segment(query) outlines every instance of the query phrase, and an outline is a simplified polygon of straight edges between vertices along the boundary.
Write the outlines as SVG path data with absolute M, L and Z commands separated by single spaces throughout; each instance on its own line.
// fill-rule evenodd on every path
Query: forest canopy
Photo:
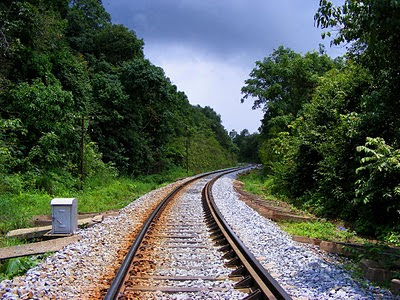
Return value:
M 346 0 L 342 6 L 336 6 L 327 0 L 321 0 L 315 16 L 315 25 L 327 31 L 322 36 L 332 38 L 331 44 L 348 46 L 348 51 L 343 58 L 332 59 L 325 54 L 322 47 L 319 52 L 298 53 L 282 46 L 256 64 L 242 89 L 243 100 L 254 99 L 254 108 L 262 108 L 265 113 L 261 127 L 259 155 L 263 164 L 272 192 L 286 197 L 296 205 L 309 209 L 320 216 L 351 221 L 358 232 L 386 237 L 394 234 L 400 237 L 400 122 L 400 66 L 399 51 L 400 1 Z
M 112 23 L 100 0 L 64 0 L 60 1 L 40 0 L 19 1 L 8 0 L 0 2 L 0 110 L 0 191 L 15 191 L 26 188 L 42 188 L 50 192 L 55 182 L 70 182 L 72 187 L 79 185 L 79 178 L 96 175 L 117 174 L 132 176 L 162 172 L 174 168 L 188 168 L 192 173 L 234 165 L 237 150 L 221 123 L 221 118 L 212 108 L 192 106 L 185 95 L 166 76 L 163 70 L 146 59 L 143 50 L 144 42 L 131 30 L 122 25 Z

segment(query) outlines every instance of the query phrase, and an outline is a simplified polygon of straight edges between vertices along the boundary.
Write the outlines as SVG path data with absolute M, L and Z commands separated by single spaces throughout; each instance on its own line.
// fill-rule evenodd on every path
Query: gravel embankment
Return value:
M 213 193 L 216 202 L 227 221 L 244 243 L 260 261 L 261 263 L 292 297 L 296 299 L 400 299 L 400 297 L 395 297 L 388 291 L 368 285 L 365 289 L 353 280 L 348 272 L 344 270 L 342 265 L 335 255 L 323 253 L 315 247 L 295 242 L 273 222 L 261 216 L 239 199 L 238 195 L 233 188 L 233 181 L 237 173 L 222 177 L 214 184 Z
M 141 197 L 121 210 L 119 216 L 106 218 L 103 222 L 85 230 L 79 230 L 77 234 L 83 236 L 80 241 L 69 245 L 62 250 L 49 257 L 45 261 L 29 271 L 23 276 L 0 282 L 0 299 L 83 299 L 98 295 L 100 288 L 107 288 L 107 280 L 117 267 L 123 257 L 126 246 L 133 238 L 133 231 L 139 229 L 146 216 L 150 214 L 152 208 L 174 188 L 184 181 L 180 181 L 153 191 Z
M 140 299 L 223 299 L 227 300 L 234 299 L 243 299 L 247 294 L 234 289 L 234 282 L 227 277 L 233 270 L 224 266 L 225 261 L 221 253 L 210 238 L 210 233 L 204 219 L 204 215 L 201 192 L 204 186 L 213 176 L 209 176 L 194 183 L 180 193 L 173 206 L 167 207 L 154 232 L 155 235 L 164 237 L 149 241 L 149 246 L 153 250 L 148 254 L 142 255 L 156 264 L 151 272 L 153 276 L 187 276 L 220 278 L 220 280 L 214 281 L 200 279 L 179 281 L 169 280 L 151 282 L 151 286 L 162 286 L 184 288 L 199 288 L 204 290 L 197 292 L 161 293 L 163 292 L 141 294 Z M 193 238 L 177 239 L 178 236 L 189 236 Z M 167 224 L 177 224 L 172 228 Z M 139 281 L 137 285 L 146 285 Z M 199 246 L 204 248 L 194 248 Z
M 0 299 L 81 299 L 98 297 L 101 289 L 107 288 L 109 280 L 122 260 L 125 250 L 146 217 L 157 203 L 169 192 L 182 182 L 177 182 L 144 195 L 123 209 L 118 216 L 105 219 L 102 223 L 78 232 L 83 237 L 80 241 L 66 247 L 48 258 L 36 267 L 28 271 L 26 275 L 10 280 L 0 282 Z M 235 177 L 235 174 L 223 177 L 215 183 L 213 190 L 215 200 L 228 222 L 246 245 L 267 269 L 294 299 L 397 299 L 390 292 L 371 286 L 364 288 L 357 284 L 343 268 L 336 256 L 319 251 L 316 247 L 295 242 L 275 224 L 261 216 L 240 200 L 233 188 L 232 182 Z M 206 292 L 202 295 L 197 295 L 195 299 L 221 299 L 220 295 Z M 193 192 L 192 196 L 188 195 L 184 203 L 197 197 Z M 167 295 L 160 293 L 157 298 L 166 299 Z M 199 213 L 198 208 L 194 208 L 190 215 Z M 185 294 L 174 299 L 187 299 Z M 228 287 L 230 282 L 224 282 Z M 161 275 L 164 270 L 159 270 Z

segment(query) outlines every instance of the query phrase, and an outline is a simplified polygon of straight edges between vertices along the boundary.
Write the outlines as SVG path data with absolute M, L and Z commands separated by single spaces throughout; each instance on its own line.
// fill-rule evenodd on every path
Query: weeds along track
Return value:
M 254 257 L 244 246 L 227 224 L 219 211 L 215 206 L 211 190 L 214 182 L 221 176 L 239 170 L 235 168 L 201 175 L 180 186 L 168 195 L 148 218 L 126 257 L 104 299 L 243 299 L 291 299 L 286 293 L 257 261 Z

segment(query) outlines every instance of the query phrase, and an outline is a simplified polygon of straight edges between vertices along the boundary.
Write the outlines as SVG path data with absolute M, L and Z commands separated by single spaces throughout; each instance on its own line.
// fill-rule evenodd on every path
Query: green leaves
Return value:
M 32 258 L 28 257 L 24 257 L 22 258 L 18 258 L 10 259 L 1 264 L 0 265 L 0 280 L 11 279 L 14 277 L 19 276 L 25 273 L 26 271 L 40 263 L 41 260 L 39 259 Z
M 256 62 L 256 67 L 250 74 L 250 78 L 244 82 L 247 84 L 242 88 L 243 97 L 242 102 L 249 97 L 255 98 L 253 108 L 262 108 L 266 112 L 264 121 L 264 134 L 272 134 L 272 132 L 287 131 L 288 122 L 280 122 L 281 126 L 277 127 L 278 122 L 272 123 L 274 118 L 285 116 L 290 117 L 289 123 L 295 118 L 304 104 L 310 101 L 311 95 L 318 83 L 318 78 L 337 64 L 325 55 L 320 55 L 315 52 L 308 52 L 303 56 L 288 48 L 281 46 L 268 57 L 261 61 Z
M 124 26 L 120 25 L 107 25 L 98 34 L 94 36 L 94 54 L 99 58 L 103 58 L 110 63 L 115 64 L 121 64 L 126 61 L 137 58 L 144 58 L 143 49 L 144 44 L 143 40 L 137 38 L 135 33 Z
M 42 81 L 37 79 L 32 84 L 22 83 L 16 86 L 0 99 L 1 106 L 14 118 L 21 120 L 20 125 L 23 131 L 17 132 L 15 135 L 14 157 L 21 159 L 20 164 L 38 164 L 42 168 L 58 167 L 64 164 L 64 159 L 71 156 L 71 151 L 73 154 L 73 141 L 78 139 L 74 127 L 76 120 L 73 108 L 73 98 L 70 92 L 64 91 L 57 80 L 52 84 L 46 85 Z
M 68 26 L 66 31 L 68 40 L 72 47 L 74 49 L 82 53 L 93 53 L 94 49 L 94 43 L 95 37 L 101 29 L 111 24 L 111 17 L 105 10 L 100 1 L 96 0 L 72 0 L 70 3 L 70 7 L 67 13 Z
M 238 148 L 238 158 L 239 162 L 256 163 L 260 162 L 259 154 L 260 142 L 260 135 L 257 133 L 250 134 L 247 129 L 243 129 L 238 135 L 235 131 L 230 133 L 233 142 Z
M 380 1 L 364 0 L 360 1 L 348 0 L 341 6 L 334 6 L 331 1 L 321 0 L 319 9 L 314 18 L 316 22 L 317 27 L 326 28 L 330 28 L 338 33 L 331 43 L 338 45 L 344 43 L 352 44 L 349 53 L 354 57 L 364 66 L 368 68 L 378 77 L 390 75 L 398 78 L 399 74 L 397 72 L 400 64 L 400 60 L 398 55 L 400 48 L 398 41 L 400 37 L 398 29 L 400 25 L 400 6 L 398 1 L 384 0 Z M 390 73 L 383 74 L 384 70 Z
M 290 197 L 294 203 L 310 207 L 322 215 L 335 218 L 339 217 L 352 221 L 359 230 L 369 234 L 379 234 L 387 230 L 400 230 L 399 198 L 400 188 L 400 149 L 400 107 L 398 103 L 400 91 L 400 43 L 400 1 L 346 0 L 343 5 L 335 6 L 328 0 L 320 0 L 319 8 L 314 18 L 315 25 L 325 30 L 321 37 L 332 39 L 331 44 L 338 45 L 344 43 L 350 48 L 345 57 L 332 60 L 321 51 L 301 55 L 289 49 L 281 47 L 262 60 L 257 62 L 242 90 L 243 95 L 242 102 L 251 97 L 255 98 L 253 108 L 262 108 L 265 113 L 262 125 L 260 156 L 265 168 L 273 179 L 273 189 Z
M 0 163 L 1 185 L 12 191 L 28 186 L 46 190 L 50 193 L 58 190 L 54 187 L 62 176 L 78 178 L 78 166 L 84 158 L 84 173 L 90 177 L 95 174 L 118 173 L 133 175 L 159 172 L 175 166 L 183 166 L 185 153 L 178 143 L 183 141 L 184 150 L 187 138 L 197 138 L 209 135 L 213 145 L 208 151 L 222 153 L 214 163 L 220 167 L 235 162 L 235 148 L 222 125 L 220 117 L 210 108 L 195 108 L 190 105 L 185 94 L 177 89 L 165 75 L 163 70 L 144 58 L 143 41 L 132 31 L 122 25 L 112 24 L 110 16 L 98 0 L 26 1 L 0 2 L 0 66 Z M 16 189 L 7 181 L 14 172 L 20 172 L 21 176 Z M 206 163 L 199 163 L 195 169 L 210 168 Z M 80 151 L 82 138 L 85 145 L 83 157 Z M 76 185 L 76 181 L 72 180 L 70 186 Z
M 360 178 L 356 183 L 356 191 L 357 201 L 361 201 L 364 203 L 375 202 L 380 203 L 384 198 L 389 200 L 386 204 L 389 209 L 400 209 L 399 201 L 400 181 L 400 149 L 395 150 L 390 146 L 385 143 L 384 139 L 380 138 L 372 138 L 368 137 L 364 146 L 357 147 L 357 151 L 363 153 L 365 156 L 360 160 L 361 166 L 355 170 Z M 398 203 L 393 207 L 394 203 Z

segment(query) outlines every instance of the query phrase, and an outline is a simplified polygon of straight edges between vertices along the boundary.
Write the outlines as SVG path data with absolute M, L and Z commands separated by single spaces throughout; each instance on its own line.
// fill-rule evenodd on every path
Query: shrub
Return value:
M 356 196 L 355 203 L 361 208 L 359 218 L 366 228 L 372 230 L 378 225 L 378 229 L 384 229 L 381 227 L 397 228 L 400 221 L 400 149 L 394 149 L 389 145 L 386 144 L 384 139 L 378 137 L 374 138 L 368 137 L 364 146 L 357 147 L 357 151 L 365 155 L 360 161 L 361 165 L 356 171 L 359 178 L 356 182 Z

